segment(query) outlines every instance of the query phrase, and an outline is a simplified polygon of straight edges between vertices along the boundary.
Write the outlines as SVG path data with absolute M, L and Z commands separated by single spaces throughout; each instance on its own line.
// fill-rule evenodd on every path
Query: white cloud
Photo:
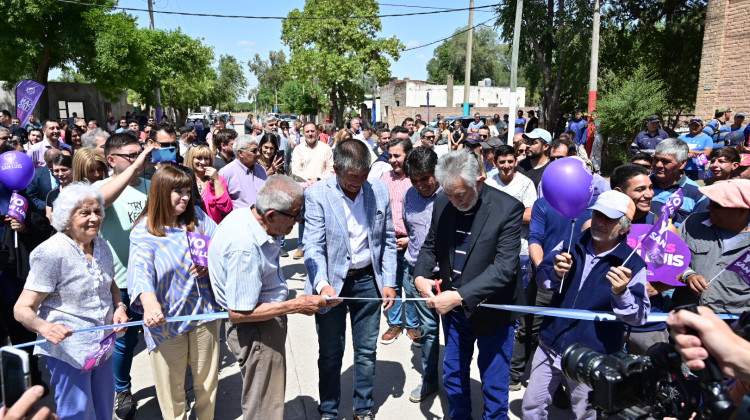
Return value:
M 411 48 L 419 46 L 419 43 L 415 40 L 409 40 L 411 41 L 407 41 L 405 45 L 407 48 Z
M 242 46 L 252 46 L 256 45 L 256 43 L 255 41 L 245 40 L 240 40 L 237 44 L 237 45 Z
M 427 57 L 423 54 L 420 54 L 415 57 L 421 59 L 423 59 Z

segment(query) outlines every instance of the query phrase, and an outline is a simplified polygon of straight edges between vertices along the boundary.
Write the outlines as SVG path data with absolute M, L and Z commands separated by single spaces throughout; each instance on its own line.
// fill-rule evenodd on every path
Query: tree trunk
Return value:
M 49 47 L 45 45 L 44 50 L 44 54 L 41 62 L 36 71 L 37 82 L 45 86 L 45 88 L 38 102 L 37 109 L 38 107 L 41 122 L 50 118 L 50 114 L 49 110 L 50 108 L 49 93 L 48 80 L 51 61 L 51 51 Z

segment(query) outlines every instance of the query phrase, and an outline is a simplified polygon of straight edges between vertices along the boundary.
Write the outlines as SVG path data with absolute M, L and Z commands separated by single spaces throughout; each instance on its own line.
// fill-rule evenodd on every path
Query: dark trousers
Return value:
M 354 375 L 353 404 L 354 412 L 360 414 L 371 412 L 374 404 L 373 400 L 377 339 L 379 331 L 380 309 L 381 302 L 375 301 L 362 301 L 346 300 L 324 313 L 316 313 L 315 317 L 319 348 L 319 357 L 318 362 L 320 403 L 318 410 L 321 415 L 338 416 L 338 408 L 341 397 L 340 377 L 345 345 L 346 316 L 348 311 L 350 317 L 354 354 L 353 377 Z M 380 297 L 372 271 L 365 273 L 360 273 L 346 278 L 342 289 L 339 295 L 343 297 Z
M 523 376 L 527 364 L 536 350 L 538 343 L 538 336 L 543 317 L 538 315 L 526 315 L 520 319 L 520 326 L 515 337 L 510 377 L 512 382 L 520 382 Z M 548 306 L 554 293 L 554 291 L 538 290 L 535 281 L 532 280 L 526 290 L 527 302 L 534 302 L 535 306 Z

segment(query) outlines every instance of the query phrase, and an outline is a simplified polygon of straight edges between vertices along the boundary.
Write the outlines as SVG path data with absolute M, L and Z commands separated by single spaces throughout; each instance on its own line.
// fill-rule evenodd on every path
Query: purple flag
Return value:
M 27 79 L 24 79 L 17 84 L 16 89 L 16 112 L 17 116 L 21 121 L 20 127 L 24 128 L 43 91 L 45 86 L 35 81 Z
M 113 351 L 117 337 L 116 333 L 113 332 L 100 341 L 97 349 L 87 356 L 84 361 L 84 365 L 82 371 L 85 372 L 89 371 L 100 365 L 104 359 L 105 362 L 109 358 Z
M 737 273 L 740 277 L 746 284 L 750 285 L 750 249 L 742 254 L 729 265 L 725 269 Z
M 193 232 L 188 231 L 187 236 L 191 257 L 194 264 L 199 266 L 208 267 L 208 263 L 207 254 L 210 241 L 210 237 Z
M 679 188 L 667 201 L 661 208 L 661 215 L 643 239 L 641 244 L 651 262 L 657 267 L 664 265 L 666 257 L 667 235 L 670 220 L 681 206 L 683 202 L 683 193 Z
M 22 196 L 16 193 L 12 193 L 9 204 L 8 211 L 7 215 L 15 218 L 19 220 L 19 222 L 23 224 L 25 220 L 26 212 L 28 208 L 28 201 Z

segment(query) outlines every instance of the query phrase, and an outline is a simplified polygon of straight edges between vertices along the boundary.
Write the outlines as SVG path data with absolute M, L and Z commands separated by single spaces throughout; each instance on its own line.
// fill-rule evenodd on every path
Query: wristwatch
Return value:
M 116 309 L 120 309 L 118 308 L 122 307 L 126 310 L 128 309 L 127 304 L 126 306 L 123 302 L 119 302 Z

